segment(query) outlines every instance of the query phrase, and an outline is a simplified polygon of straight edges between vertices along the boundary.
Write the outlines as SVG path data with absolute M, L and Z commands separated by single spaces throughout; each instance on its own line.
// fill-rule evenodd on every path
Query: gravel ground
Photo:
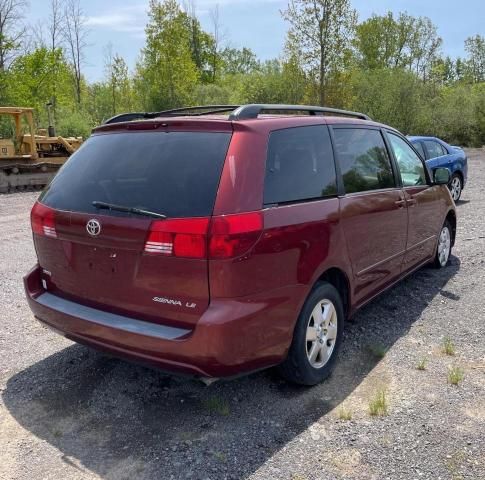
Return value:
M 107 357 L 60 337 L 34 321 L 24 299 L 21 277 L 35 262 L 27 215 L 37 193 L 22 193 L 0 196 L 0 457 L 0 479 L 215 479 L 287 480 L 340 479 L 485 479 L 485 470 L 485 234 L 485 150 L 470 150 L 470 181 L 458 206 L 459 219 L 458 238 L 450 266 L 440 271 L 424 268 L 363 309 L 347 327 L 339 364 L 331 379 L 315 388 L 300 388 L 285 384 L 271 370 L 233 381 L 216 383 L 208 387 L 196 381 L 168 376 L 156 371 Z M 369 403 L 379 391 L 385 391 L 389 409 L 386 416 L 370 416 Z M 458 386 L 449 385 L 446 376 L 451 365 L 462 368 L 465 376 Z M 443 338 L 450 337 L 457 352 L 452 356 L 442 353 Z M 426 359 L 425 371 L 415 368 L 422 359 Z M 346 412 L 352 419 L 341 419 Z

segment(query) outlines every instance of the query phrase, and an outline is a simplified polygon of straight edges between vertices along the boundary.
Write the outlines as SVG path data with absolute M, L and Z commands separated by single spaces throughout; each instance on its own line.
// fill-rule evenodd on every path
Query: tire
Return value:
M 452 239 L 452 228 L 450 222 L 446 220 L 439 234 L 436 250 L 434 261 L 433 263 L 434 267 L 439 269 L 447 266 L 451 255 L 452 245 L 451 247 Z
M 460 175 L 456 173 L 452 175 L 452 177 L 450 181 L 449 187 L 452 197 L 456 204 L 456 202 L 460 199 L 462 192 L 463 187 L 463 183 Z
M 343 334 L 344 322 L 344 311 L 341 296 L 334 286 L 326 282 L 317 284 L 310 294 L 302 308 L 295 327 L 293 339 L 286 359 L 279 367 L 280 374 L 287 380 L 293 383 L 310 386 L 320 383 L 330 375 L 334 367 L 340 347 Z M 311 336 L 315 340 L 308 340 Z M 320 316 L 316 316 L 321 311 Z

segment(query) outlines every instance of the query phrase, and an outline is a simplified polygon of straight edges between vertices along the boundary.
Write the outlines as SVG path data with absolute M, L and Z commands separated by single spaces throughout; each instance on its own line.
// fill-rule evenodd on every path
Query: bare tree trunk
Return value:
M 219 5 L 217 4 L 214 9 L 210 10 L 210 17 L 212 22 L 213 28 L 213 36 L 214 42 L 213 49 L 211 57 L 212 79 L 213 84 L 216 80 L 217 70 L 217 62 L 221 39 L 221 28 L 219 14 Z
M 26 31 L 24 26 L 18 28 L 24 16 L 23 13 L 27 6 L 26 0 L 0 0 L 0 72 L 5 71 L 10 63 L 13 59 L 21 44 Z
M 64 24 L 63 33 L 73 74 L 75 95 L 79 106 L 81 103 L 81 88 L 82 74 L 81 69 L 84 58 L 84 50 L 87 45 L 86 41 L 87 33 L 83 12 L 80 6 L 80 0 L 67 0 L 64 9 Z

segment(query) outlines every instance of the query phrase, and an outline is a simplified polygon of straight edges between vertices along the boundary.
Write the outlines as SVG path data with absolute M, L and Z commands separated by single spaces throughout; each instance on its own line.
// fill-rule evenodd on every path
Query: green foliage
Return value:
M 127 111 L 152 111 L 196 104 L 282 103 L 297 104 L 319 104 L 365 112 L 375 120 L 391 125 L 406 134 L 435 135 L 453 144 L 465 146 L 481 146 L 485 144 L 485 38 L 480 35 L 470 36 L 465 43 L 466 58 L 441 57 L 441 40 L 431 20 L 425 17 L 415 17 L 407 13 L 374 15 L 359 24 L 350 0 L 291 0 L 282 15 L 289 27 L 282 57 L 261 62 L 249 48 L 232 48 L 222 42 L 218 25 L 211 34 L 203 29 L 191 2 L 184 3 L 176 0 L 150 0 L 145 44 L 134 71 L 130 72 L 124 58 L 109 49 L 105 65 L 105 78 L 89 84 L 73 64 L 70 50 L 55 42 L 47 47 L 43 42 L 22 45 L 22 21 L 11 22 L 0 40 L 0 56 L 4 53 L 3 65 L 0 57 L 0 105 L 34 107 L 36 127 L 48 127 L 46 103 L 51 102 L 57 131 L 64 135 L 87 136 L 93 127 L 114 115 Z M 9 136 L 13 127 L 0 119 L 0 135 Z M 46 21 L 47 32 L 53 26 Z M 79 85 L 81 102 L 77 101 Z
M 82 136 L 85 140 L 90 134 L 92 129 L 95 125 L 92 121 L 88 114 L 77 111 L 61 111 L 59 116 L 60 118 L 55 129 L 57 134 L 64 137 L 71 137 L 69 136 L 77 137 Z
M 193 103 L 193 93 L 199 78 L 199 73 L 193 60 L 190 34 L 187 28 L 187 16 L 181 10 L 176 0 L 166 0 L 162 2 L 151 0 L 149 8 L 149 22 L 146 28 L 147 41 L 143 52 L 141 61 L 137 66 L 137 70 L 135 78 L 135 87 L 141 103 L 147 110 L 161 110 L 165 108 L 178 107 Z

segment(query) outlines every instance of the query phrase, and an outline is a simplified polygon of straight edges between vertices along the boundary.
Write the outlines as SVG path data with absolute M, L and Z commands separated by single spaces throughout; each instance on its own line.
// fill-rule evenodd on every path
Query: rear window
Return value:
M 271 133 L 269 141 L 265 180 L 264 203 L 271 204 L 318 199 L 325 197 L 337 195 L 335 166 L 330 138 L 327 126 L 308 126 L 279 130 Z
M 67 162 L 40 198 L 43 203 L 56 209 L 88 213 L 100 213 L 91 203 L 97 201 L 144 209 L 172 217 L 191 217 L 211 215 L 223 165 L 231 137 L 231 133 L 199 132 L 133 132 L 129 133 L 103 134 L 92 136 Z M 117 212 L 102 210 L 103 215 L 130 215 Z

